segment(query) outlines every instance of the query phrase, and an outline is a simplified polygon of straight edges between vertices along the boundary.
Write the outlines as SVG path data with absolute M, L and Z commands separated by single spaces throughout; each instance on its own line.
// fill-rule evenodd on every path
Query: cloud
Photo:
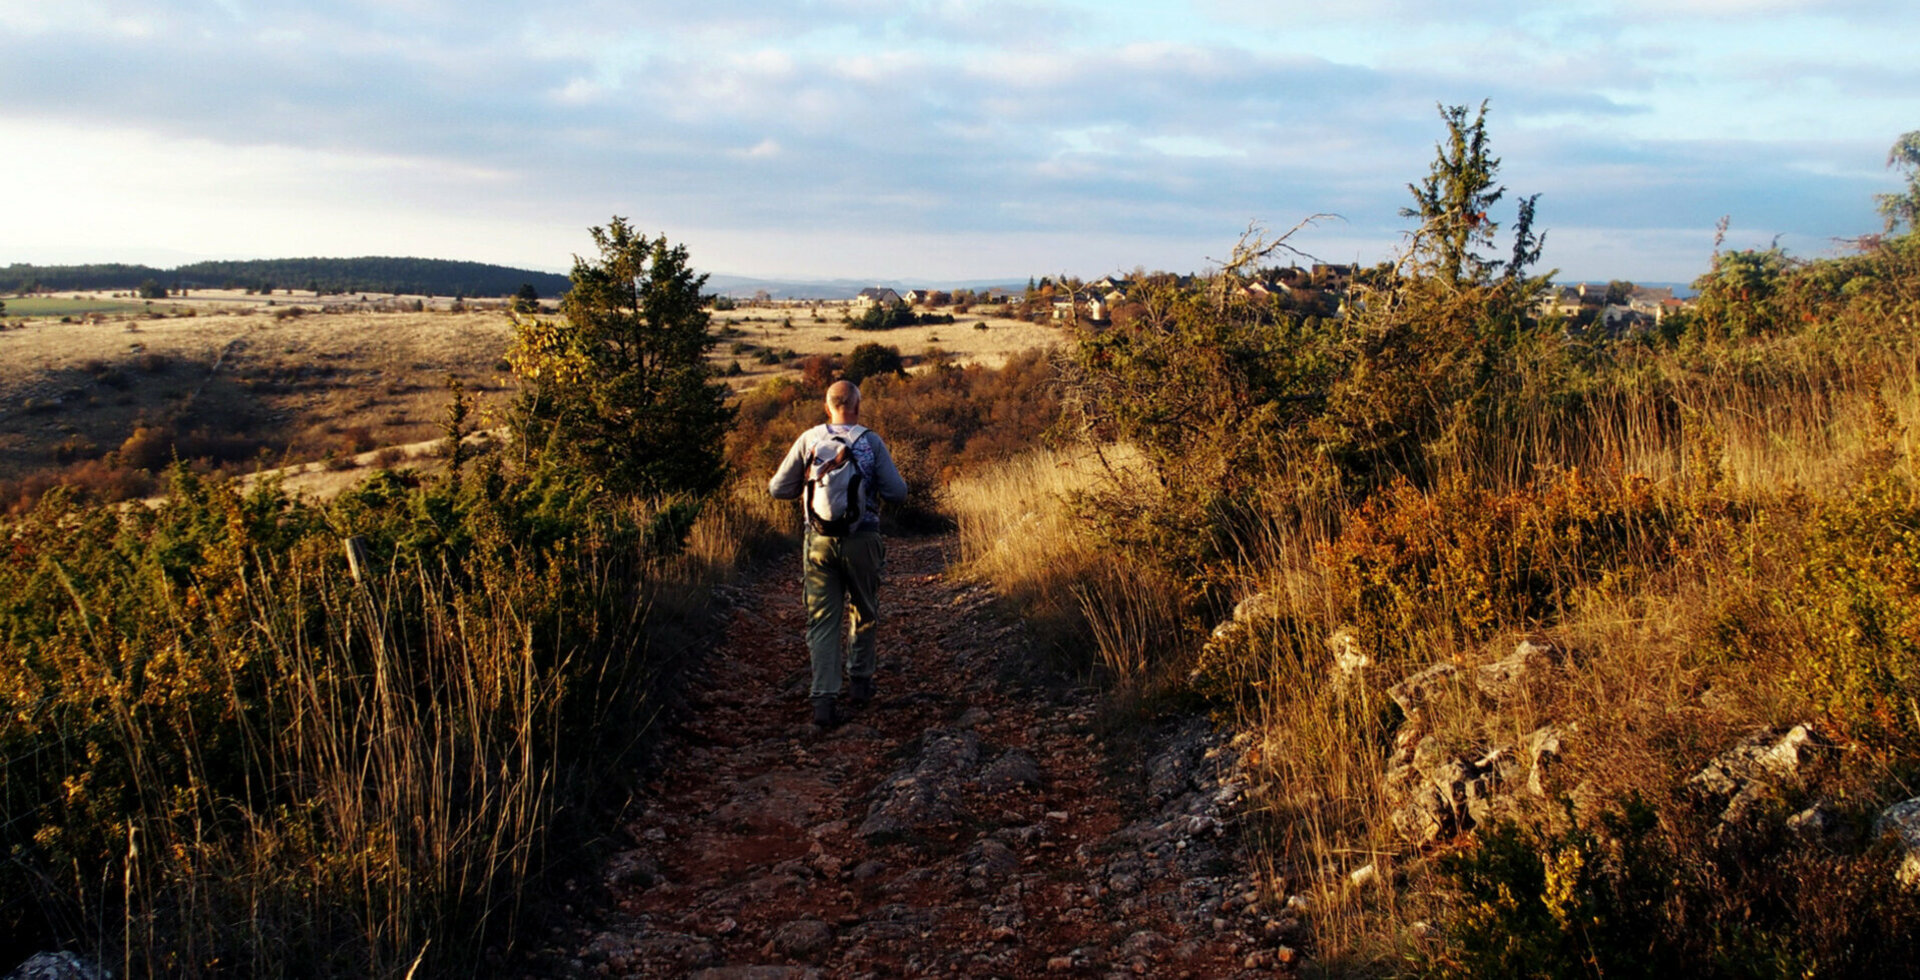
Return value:
M 1920 118 L 1913 66 L 1760 46 L 1718 59 L 1699 57 L 1712 40 L 1647 28 L 1668 16 L 1617 3 L 1545 8 L 1505 1 L 1468 8 L 1411 0 L 1362 0 L 1359 8 L 1274 9 L 1206 0 L 1195 18 L 1080 5 L 962 0 L 666 3 L 569 0 L 537 9 L 504 0 L 75 0 L 54 18 L 38 0 L 0 0 L 0 122 L 19 133 L 107 133 L 127 148 L 90 179 L 133 187 L 141 156 L 274 161 L 274 168 L 208 166 L 227 183 L 195 194 L 338 208 L 343 200 L 411 210 L 440 206 L 602 222 L 612 212 L 730 242 L 792 228 L 849 242 L 895 224 L 983 242 L 1226 242 L 1252 217 L 1283 225 L 1318 210 L 1346 214 L 1338 241 L 1392 246 L 1407 182 L 1423 175 L 1441 131 L 1434 104 L 1492 102 L 1491 129 L 1513 193 L 1543 191 L 1542 212 L 1564 227 L 1673 229 L 1741 205 L 1762 224 L 1811 235 L 1845 222 L 1879 185 L 1868 178 L 1897 129 L 1862 137 L 1860 119 Z M 1875 5 L 1772 1 L 1774 18 L 1861 18 Z M 1719 17 L 1728 3 L 1677 3 L 1671 17 Z M 1770 105 L 1735 97 L 1771 86 Z

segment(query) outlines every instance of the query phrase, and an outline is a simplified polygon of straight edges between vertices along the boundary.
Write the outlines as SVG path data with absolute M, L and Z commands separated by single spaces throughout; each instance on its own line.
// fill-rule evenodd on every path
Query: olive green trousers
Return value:
M 846 674 L 856 677 L 872 677 L 876 667 L 875 634 L 878 618 L 878 593 L 886 550 L 879 531 L 861 531 L 842 537 L 821 536 L 809 530 L 805 537 L 802 584 L 807 618 L 807 640 L 811 658 L 811 695 L 816 697 L 837 695 L 841 691 L 844 641 Z

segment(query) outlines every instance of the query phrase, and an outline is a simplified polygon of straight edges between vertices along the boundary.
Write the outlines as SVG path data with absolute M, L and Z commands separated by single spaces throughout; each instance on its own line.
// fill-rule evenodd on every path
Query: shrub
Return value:
M 1599 486 L 1572 471 L 1542 484 L 1504 492 L 1460 483 L 1425 493 L 1402 481 L 1348 512 L 1341 535 L 1322 546 L 1328 586 L 1340 603 L 1336 616 L 1353 627 L 1360 647 L 1392 667 L 1418 667 L 1433 649 L 1465 649 L 1482 643 L 1502 632 L 1551 627 L 1572 607 L 1573 596 L 1596 584 L 1625 589 L 1671 561 L 1682 538 L 1670 519 L 1674 502 L 1660 499 L 1644 479 L 1617 486 Z
M 1883 849 L 1838 858 L 1812 850 L 1786 833 L 1747 830 L 1677 840 L 1654 807 L 1636 797 L 1602 814 L 1592 827 L 1530 832 L 1508 823 L 1483 834 L 1471 847 L 1440 857 L 1440 870 L 1460 891 L 1450 914 L 1451 936 L 1432 964 L 1441 977 L 1651 975 L 1679 972 L 1705 976 L 1911 976 L 1903 948 L 1910 924 L 1920 915 L 1920 903 L 1910 891 L 1887 888 L 1895 862 Z
M 856 346 L 848 356 L 840 372 L 842 377 L 857 384 L 869 377 L 882 374 L 902 375 L 906 372 L 898 347 L 873 343 L 864 343 Z

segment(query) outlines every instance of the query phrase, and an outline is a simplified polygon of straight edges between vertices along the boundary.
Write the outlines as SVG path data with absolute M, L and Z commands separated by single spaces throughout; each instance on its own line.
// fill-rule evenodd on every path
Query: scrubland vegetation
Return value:
M 435 477 L 384 471 L 326 503 L 289 497 L 270 481 L 249 490 L 175 466 L 166 500 L 154 507 L 100 505 L 58 489 L 0 528 L 0 620 L 7 655 L 0 668 L 8 709 L 0 721 L 6 859 L 0 870 L 0 958 L 58 945 L 87 950 L 120 975 L 464 975 L 488 972 L 569 855 L 588 858 L 620 800 L 612 775 L 628 771 L 660 708 L 657 685 L 695 642 L 709 586 L 772 535 L 770 508 L 664 471 L 639 495 L 527 436 L 568 435 L 587 421 L 577 403 L 536 382 L 515 409 L 516 453 L 497 449 L 475 459 L 453 448 L 474 423 L 471 401 L 457 391 L 446 418 L 445 470 Z M 717 404 L 721 390 L 700 384 L 700 345 L 656 352 L 655 363 L 692 372 L 675 397 Z M 549 369 L 578 337 L 522 330 L 519 358 L 530 372 Z M 648 316 L 617 294 L 601 297 L 603 327 Z M 644 249 L 575 272 L 654 265 Z M 698 284 L 666 277 L 667 296 Z
M 1067 423 L 1092 437 L 1079 449 L 964 478 L 950 492 L 970 561 L 1046 620 L 1078 615 L 1099 667 L 1146 712 L 1204 707 L 1235 728 L 1257 778 L 1255 820 L 1274 900 L 1302 894 L 1320 968 L 1343 972 L 1459 975 L 1907 975 L 1918 903 L 1895 879 L 1902 851 L 1875 823 L 1885 806 L 1914 796 L 1920 769 L 1920 502 L 1910 435 L 1920 415 L 1920 236 L 1866 239 L 1850 257 L 1802 263 L 1774 251 L 1719 253 L 1695 308 L 1637 336 L 1581 334 L 1531 316 L 1529 201 L 1522 203 L 1511 260 L 1482 258 L 1491 227 L 1451 224 L 1500 196 L 1464 115 L 1453 116 L 1404 261 L 1366 275 L 1343 320 L 1298 319 L 1233 300 L 1231 267 L 1208 286 L 1149 294 L 1146 317 L 1085 335 L 1061 359 Z M 1693 776 L 1744 736 L 1804 724 L 1813 737 L 1803 764 L 1730 800 Z M 1458 765 L 1465 797 L 1422 800 L 1431 770 Z M 1498 680 L 1522 640 L 1530 668 L 1505 690 L 1474 678 L 1488 664 Z
M 646 746 L 661 677 L 695 641 L 708 587 L 778 532 L 759 482 L 819 411 L 824 384 L 851 371 L 910 485 L 935 491 L 895 517 L 909 527 L 956 524 L 968 564 L 1037 625 L 1055 657 L 1112 685 L 1116 725 L 1203 710 L 1232 728 L 1253 782 L 1248 823 L 1272 900 L 1306 921 L 1312 966 L 1335 974 L 1830 976 L 1907 974 L 1920 901 L 1894 877 L 1902 855 L 1875 820 L 1920 778 L 1920 490 L 1911 435 L 1920 415 L 1920 235 L 1868 239 L 1848 257 L 1802 263 L 1774 250 L 1718 253 L 1694 307 L 1641 334 L 1613 335 L 1536 317 L 1532 201 L 1522 201 L 1499 260 L 1488 215 L 1502 197 L 1481 123 L 1453 110 L 1433 174 L 1415 192 L 1413 245 L 1399 261 L 1358 275 L 1341 317 L 1250 299 L 1233 286 L 1290 242 L 1249 239 L 1212 278 L 1143 277 L 1125 316 L 989 369 L 871 343 L 725 399 L 686 254 L 614 222 L 565 320 L 520 319 L 511 359 L 524 384 L 510 421 L 517 440 L 430 477 L 386 471 L 324 504 L 174 470 L 165 504 L 112 507 L 57 490 L 0 527 L 0 623 L 5 628 L 0 956 L 58 943 L 90 950 L 123 974 L 461 975 L 490 970 L 569 854 L 589 855 L 620 774 Z M 1799 726 L 1809 734 L 1804 765 L 1730 802 L 1694 776 L 1742 737 Z M 1436 764 L 1473 770 L 1472 800 L 1410 801 L 1408 776 Z M 449 449 L 475 423 L 459 397 L 445 420 Z M 1502 672 L 1524 640 L 1525 672 Z

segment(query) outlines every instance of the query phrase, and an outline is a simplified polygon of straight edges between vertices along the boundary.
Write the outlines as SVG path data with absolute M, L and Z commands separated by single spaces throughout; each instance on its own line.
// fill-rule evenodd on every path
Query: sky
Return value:
M 929 282 L 1207 268 L 1252 224 L 1280 233 L 1319 213 L 1288 242 L 1326 262 L 1379 262 L 1404 246 L 1408 184 L 1425 177 L 1444 129 L 1437 106 L 1487 104 L 1487 129 L 1507 194 L 1492 216 L 1510 225 L 1517 198 L 1537 194 L 1546 265 L 1570 280 L 1688 281 L 1706 270 L 1723 215 L 1730 249 L 1780 244 L 1803 258 L 1837 253 L 1842 240 L 1881 229 L 1871 198 L 1904 185 L 1885 165 L 1889 146 L 1920 124 L 1920 5 L 1907 0 L 1425 0 L 1102 2 L 1051 0 L 546 0 L 0 0 L 0 264 L 396 255 L 468 260 L 563 272 L 613 215 L 687 246 L 697 270 L 736 275 Z

